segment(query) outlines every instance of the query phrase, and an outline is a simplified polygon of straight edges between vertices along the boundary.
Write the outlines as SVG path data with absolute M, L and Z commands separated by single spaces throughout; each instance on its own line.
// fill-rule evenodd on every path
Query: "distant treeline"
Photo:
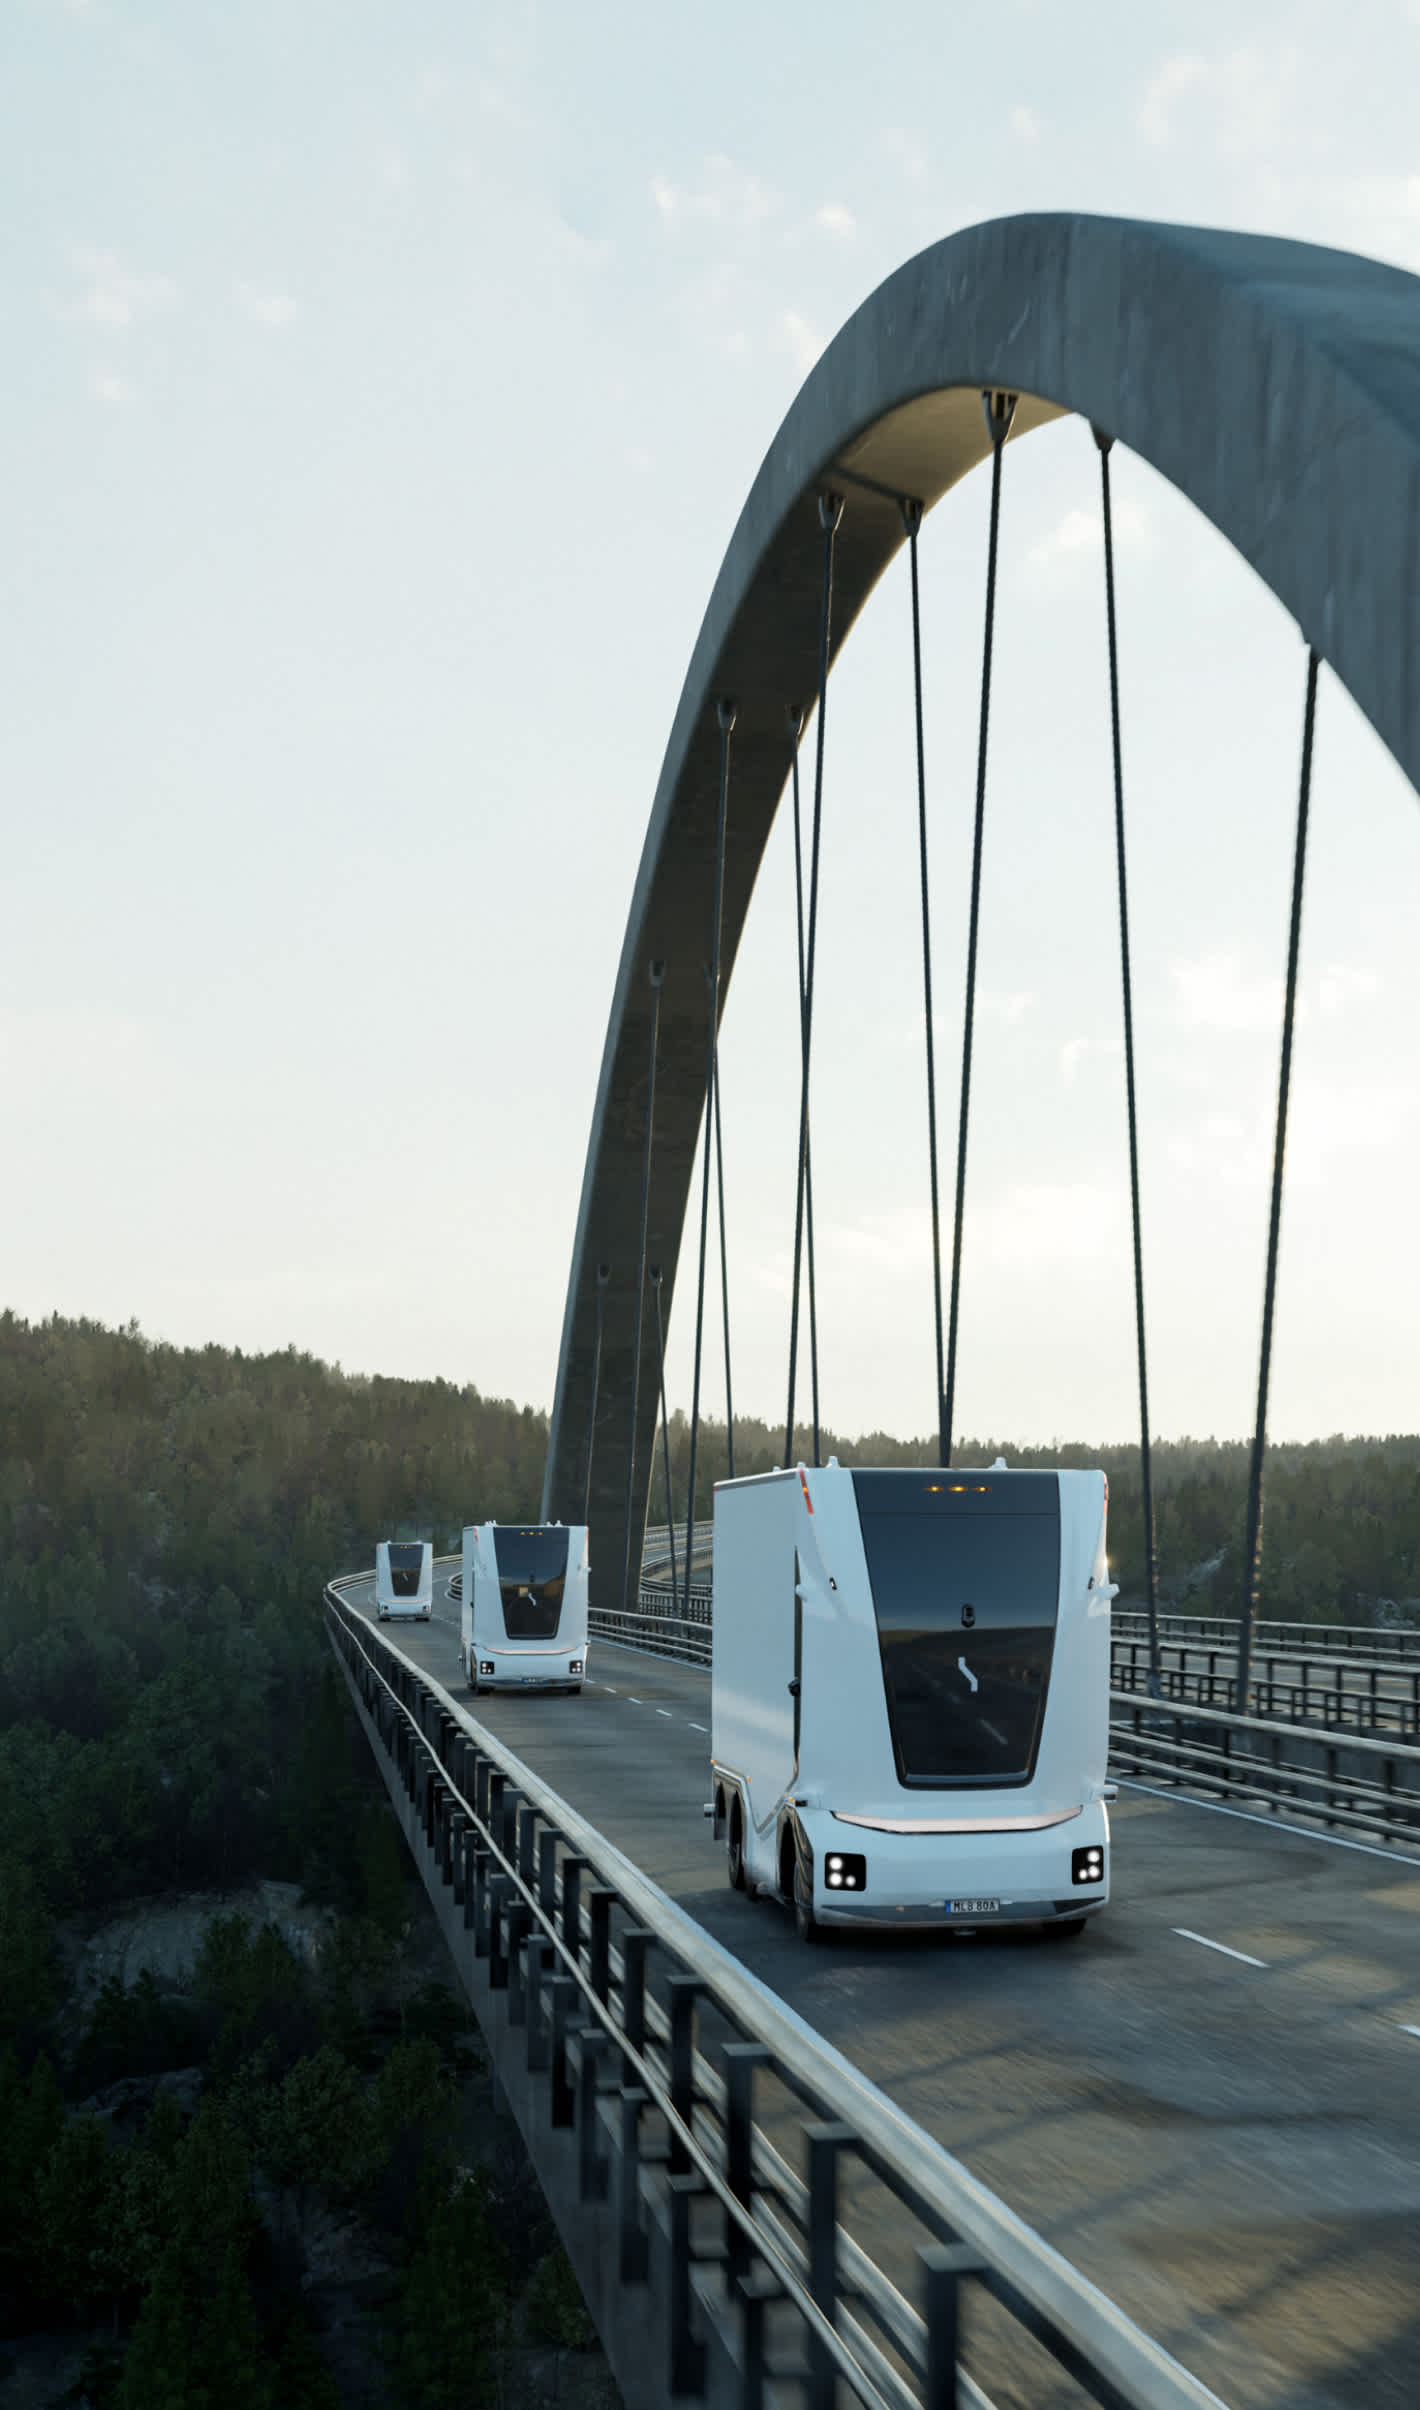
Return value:
M 1420 1435 L 1394 1435 L 1381 1438 L 1335 1437 L 1272 1448 L 1266 1462 L 1261 1612 L 1266 1618 L 1369 1622 L 1403 1601 L 1420 1621 Z M 1200 1613 L 1233 1614 L 1239 1604 L 1250 1442 L 1184 1439 L 1155 1443 L 1151 1455 L 1161 1600 Z M 1109 1477 L 1109 1560 L 1127 1602 L 1143 1598 L 1146 1582 L 1139 1447 L 1073 1442 L 1033 1448 L 989 1437 L 964 1441 L 955 1452 L 958 1463 L 983 1464 L 1002 1454 L 1012 1466 L 1102 1466 Z M 936 1456 L 935 1438 L 899 1439 L 878 1431 L 853 1440 L 824 1428 L 820 1435 L 820 1457 L 881 1466 L 931 1464 Z M 768 1470 L 784 1461 L 783 1428 L 736 1418 L 734 1464 L 737 1476 Z M 702 1422 L 697 1444 L 696 1513 L 705 1518 L 712 1512 L 713 1485 L 729 1471 L 726 1425 Z M 670 1421 L 672 1488 L 677 1521 L 685 1518 L 689 1421 L 679 1412 Z M 651 1489 L 651 1521 L 666 1520 L 664 1460 L 658 1444 Z M 812 1432 L 798 1427 L 794 1455 L 811 1462 Z

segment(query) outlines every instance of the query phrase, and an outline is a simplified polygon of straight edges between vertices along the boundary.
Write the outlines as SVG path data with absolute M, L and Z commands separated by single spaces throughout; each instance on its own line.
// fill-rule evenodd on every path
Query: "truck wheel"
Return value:
M 738 1892 L 746 1888 L 746 1872 L 744 1855 L 742 1813 L 737 1797 L 731 1811 L 728 1844 L 728 1876 L 731 1887 Z
M 801 1941 L 810 1944 L 819 1942 L 823 1935 L 823 1929 L 816 1920 L 813 1910 L 811 1888 L 806 1882 L 800 1862 L 796 1854 L 793 1878 L 793 1903 L 796 1934 Z

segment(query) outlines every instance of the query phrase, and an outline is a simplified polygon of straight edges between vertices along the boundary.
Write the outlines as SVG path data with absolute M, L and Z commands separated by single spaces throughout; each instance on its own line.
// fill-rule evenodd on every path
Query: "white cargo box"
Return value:
M 831 1464 L 721 1484 L 715 1492 L 711 1749 L 715 1827 L 727 1839 L 731 1881 L 793 1899 L 802 1932 L 827 1924 L 937 1925 L 965 1931 L 1016 1921 L 1073 1931 L 1108 1899 L 1107 1763 L 1111 1586 L 1105 1556 L 1107 1481 L 1101 1471 L 851 1469 Z

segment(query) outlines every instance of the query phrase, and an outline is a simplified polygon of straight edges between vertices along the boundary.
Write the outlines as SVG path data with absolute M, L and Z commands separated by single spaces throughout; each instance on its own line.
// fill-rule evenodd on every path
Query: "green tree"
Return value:
M 485 2184 L 481 2176 L 464 2170 L 452 2187 L 433 2203 L 400 2290 L 397 2320 L 398 2399 L 402 2410 L 463 2410 L 478 2400 L 503 2328 L 506 2269 L 489 2217 Z

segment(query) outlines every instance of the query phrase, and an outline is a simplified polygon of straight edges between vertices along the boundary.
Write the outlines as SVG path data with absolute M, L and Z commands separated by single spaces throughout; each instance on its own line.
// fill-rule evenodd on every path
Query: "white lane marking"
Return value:
M 1409 2024 L 1400 2024 L 1399 2030 L 1415 2038 L 1420 2039 L 1420 2026 Z
M 615 1686 L 604 1684 L 600 1685 L 612 1695 L 618 1695 Z
M 1226 1806 L 1221 1803 L 1192 1797 L 1178 1790 L 1163 1788 L 1119 1775 L 1110 1777 L 1121 1787 L 1147 1794 L 1173 1804 L 1197 1808 L 1252 1823 L 1278 1835 L 1375 1856 L 1414 1869 L 1416 1862 L 1413 1854 L 1373 1844 L 1366 1844 L 1333 1834 Z
M 672 1719 L 672 1712 L 658 1707 L 656 1713 L 669 1719 Z
M 1173 1928 L 1175 1934 L 1248 1965 L 1265 1969 L 1268 1962 L 1185 1928 Z
M 628 1698 L 628 1702 L 634 1704 L 638 1704 L 645 1703 L 640 1699 L 631 1694 L 626 1694 Z
M 690 1722 L 690 1728 L 699 1732 L 704 1733 L 709 1729 L 700 1723 Z

